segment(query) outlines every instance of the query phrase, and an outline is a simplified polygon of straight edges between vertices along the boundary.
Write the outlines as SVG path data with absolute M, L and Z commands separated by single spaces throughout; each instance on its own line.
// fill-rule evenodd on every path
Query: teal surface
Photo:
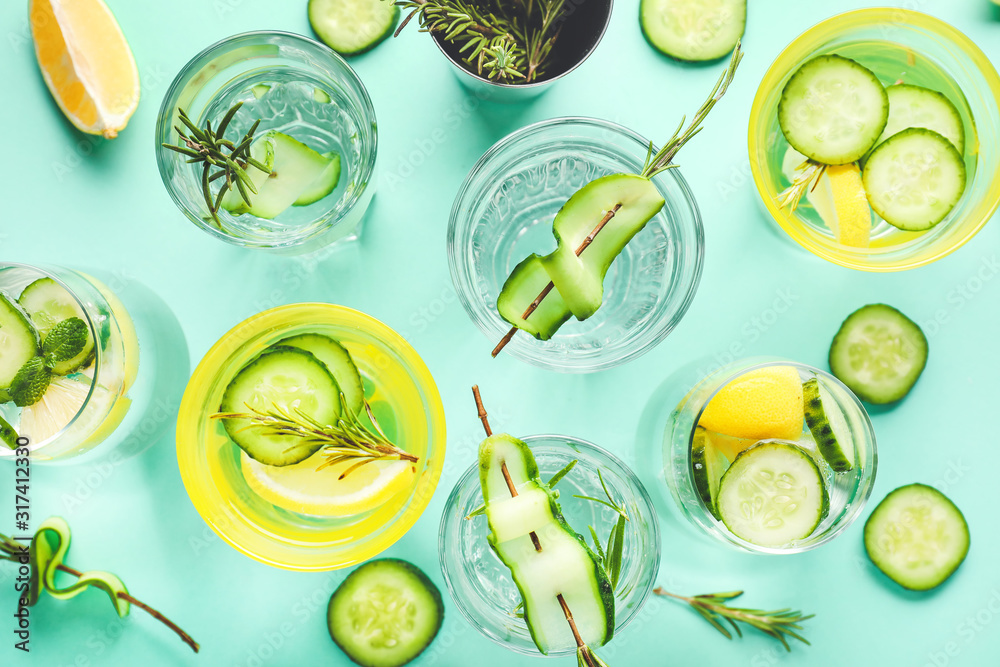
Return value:
M 142 75 L 142 102 L 126 130 L 112 143 L 80 135 L 63 120 L 36 70 L 23 0 L 0 2 L 0 61 L 3 72 L 0 257 L 89 268 L 117 281 L 125 298 L 143 286 L 161 296 L 181 323 L 192 365 L 235 323 L 270 306 L 314 299 L 343 304 L 370 313 L 404 334 L 422 355 L 438 382 L 448 416 L 449 450 L 439 490 L 415 528 L 386 553 L 416 562 L 445 590 L 437 559 L 437 529 L 443 503 L 460 473 L 473 462 L 481 431 L 468 387 L 480 384 L 495 427 L 519 434 L 565 432 L 603 445 L 636 466 L 657 500 L 664 541 L 659 583 L 686 594 L 743 589 L 748 607 L 794 607 L 817 615 L 804 626 L 812 647 L 795 643 L 790 654 L 759 632 L 728 642 L 692 611 L 667 599 L 652 599 L 636 621 L 602 653 L 611 666 L 658 664 L 984 666 L 1000 665 L 1000 483 L 1000 443 L 995 426 L 1000 345 L 1000 226 L 995 221 L 960 251 L 926 268 L 889 275 L 871 275 L 840 268 L 813 257 L 772 229 L 761 213 L 746 157 L 746 126 L 752 98 L 766 67 L 791 39 L 818 21 L 862 2 L 752 1 L 743 64 L 729 95 L 711 114 L 705 130 L 677 158 L 698 200 L 706 229 L 706 264 L 699 293 L 679 329 L 640 361 L 600 374 L 568 377 L 534 369 L 508 356 L 490 360 L 490 342 L 474 327 L 455 298 L 447 268 L 444 236 L 452 199 L 472 163 L 498 138 L 529 122 L 562 115 L 590 115 L 616 121 L 660 142 L 700 104 L 720 67 L 682 67 L 658 56 L 641 38 L 636 0 L 618 0 L 610 30 L 591 60 L 534 103 L 513 107 L 477 107 L 428 38 L 413 29 L 352 62 L 371 92 L 379 119 L 381 176 L 363 239 L 316 264 L 230 247 L 197 230 L 173 205 L 160 182 L 153 153 L 153 127 L 159 104 L 173 76 L 198 50 L 226 36 L 251 29 L 279 29 L 309 34 L 304 1 L 238 0 L 109 1 L 132 46 Z M 872 504 L 860 520 L 832 543 L 806 554 L 777 558 L 738 553 L 700 538 L 680 518 L 644 458 L 658 438 L 656 395 L 668 374 L 702 355 L 774 354 L 823 367 L 830 339 L 845 315 L 866 302 L 892 303 L 923 325 L 930 341 L 929 365 L 911 395 L 900 405 L 873 413 L 880 458 Z M 248 559 L 216 538 L 193 509 L 180 482 L 171 431 L 143 454 L 114 467 L 33 467 L 32 525 L 55 513 L 68 519 L 75 534 L 68 562 L 79 569 L 107 569 L 121 576 L 135 596 L 163 611 L 203 644 L 199 657 L 140 609 L 119 622 L 103 594 L 88 592 L 66 603 L 46 598 L 32 610 L 30 657 L 13 649 L 13 570 L 0 570 L 0 664 L 54 667 L 105 665 L 248 667 L 267 665 L 348 665 L 325 631 L 325 605 L 345 573 L 305 574 L 275 570 Z M 868 564 L 861 542 L 863 518 L 890 489 L 913 481 L 939 484 L 965 513 L 973 533 L 969 558 L 949 583 L 928 594 L 906 594 Z M 503 650 L 469 626 L 448 599 L 444 630 L 416 665 L 538 666 L 542 662 Z M 910 0 L 898 4 L 935 14 L 962 29 L 1000 64 L 1000 15 L 988 0 Z M 13 468 L 0 467 L 0 532 L 10 532 L 13 519 Z

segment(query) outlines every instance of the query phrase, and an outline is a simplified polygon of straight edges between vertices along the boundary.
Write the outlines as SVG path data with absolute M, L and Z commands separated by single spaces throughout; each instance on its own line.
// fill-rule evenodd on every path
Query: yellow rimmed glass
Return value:
M 749 124 L 749 159 L 754 181 L 767 214 L 796 242 L 823 259 L 851 268 L 876 272 L 911 269 L 938 260 L 965 244 L 987 223 L 1000 201 L 1000 77 L 986 55 L 959 30 L 927 14 L 899 8 L 872 8 L 848 12 L 823 21 L 799 36 L 776 58 L 762 80 L 752 106 Z M 873 230 L 871 247 L 862 249 L 841 245 L 804 202 L 794 214 L 778 207 L 775 199 L 788 183 L 782 174 L 782 163 L 787 145 L 777 121 L 777 107 L 785 84 L 797 68 L 811 57 L 832 53 L 860 60 L 884 81 L 891 84 L 905 72 L 905 82 L 938 90 L 956 104 L 965 126 L 966 142 L 965 157 L 968 180 L 962 198 L 945 220 L 926 232 L 902 232 L 881 221 Z
M 182 400 L 177 427 L 177 454 L 182 479 L 193 505 L 212 530 L 237 550 L 265 564 L 292 570 L 319 571 L 347 567 L 369 559 L 391 546 L 414 524 L 429 503 L 439 479 L 445 456 L 445 419 L 440 397 L 430 372 L 412 347 L 397 333 L 369 315 L 341 306 L 322 303 L 303 303 L 274 308 L 247 319 L 225 334 L 208 352 L 193 373 Z M 364 380 L 366 397 L 388 437 L 419 458 L 415 480 L 406 493 L 399 493 L 384 504 L 357 515 L 345 517 L 323 517 L 295 513 L 270 504 L 253 492 L 242 477 L 239 448 L 228 438 L 220 422 L 209 418 L 217 411 L 227 385 L 245 364 L 277 341 L 308 332 L 335 338 L 349 351 Z

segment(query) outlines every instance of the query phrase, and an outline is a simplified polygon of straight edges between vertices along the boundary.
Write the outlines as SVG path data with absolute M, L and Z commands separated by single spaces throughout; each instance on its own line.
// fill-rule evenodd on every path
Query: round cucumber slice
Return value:
M 343 393 L 348 408 L 355 414 L 360 413 L 364 406 L 364 392 L 362 378 L 348 351 L 338 342 L 328 337 L 317 334 L 304 334 L 281 340 L 279 344 L 294 347 L 311 353 L 324 364 L 336 380 L 338 385 Z
M 886 88 L 889 104 L 889 116 L 885 129 L 877 142 L 876 146 L 903 130 L 915 127 L 930 129 L 940 134 L 950 141 L 961 154 L 964 150 L 964 128 L 962 118 L 954 104 L 942 93 L 915 85 L 897 84 Z
M 322 41 L 335 51 L 346 56 L 358 55 L 375 47 L 390 35 L 394 30 L 400 15 L 399 7 L 394 3 L 384 0 L 308 0 L 308 17 L 313 30 Z
M 354 570 L 335 591 L 328 606 L 327 621 L 331 638 L 351 660 L 364 667 L 401 667 L 418 657 L 435 638 L 443 623 L 444 609 L 439 589 L 419 568 L 404 560 L 386 558 L 371 561 Z
M 874 404 L 886 404 L 902 399 L 913 387 L 926 365 L 928 353 L 928 342 L 919 326 L 895 308 L 884 304 L 871 304 L 862 307 L 847 317 L 832 341 L 829 354 L 829 365 L 833 374 L 861 399 Z
M 853 60 L 836 55 L 817 56 L 803 64 L 786 83 L 778 108 L 778 120 L 785 138 L 792 147 L 817 162 L 831 165 L 844 164 L 856 161 L 866 154 L 876 142 L 886 125 L 889 113 L 889 101 L 885 89 L 874 73 Z
M 806 451 L 794 444 L 777 441 L 764 441 L 740 453 L 740 454 L 722 477 L 717 504 L 722 521 L 733 534 L 755 545 L 774 548 L 787 546 L 812 534 L 828 512 L 829 502 L 825 482 L 816 464 Z
M 28 314 L 4 293 L 0 291 L 0 390 L 8 388 L 22 366 L 39 353 L 40 344 L 39 335 Z M 3 392 L 6 396 L 6 400 L 10 400 L 10 396 Z
M 908 589 L 922 591 L 936 587 L 949 578 L 963 562 L 968 552 L 970 541 L 969 528 L 961 511 L 943 494 L 933 487 L 917 483 L 901 487 L 888 494 L 872 513 L 865 525 L 864 534 L 865 549 L 871 561 L 892 580 Z
M 821 454 L 835 472 L 847 472 L 853 468 L 853 440 L 845 417 L 839 405 L 817 378 L 813 378 L 803 383 L 804 407 L 805 419 Z M 850 448 L 851 456 L 845 452 L 845 448 Z
M 962 156 L 950 141 L 936 132 L 922 128 L 910 128 L 896 134 L 877 147 L 868 158 L 862 175 L 864 187 L 872 209 L 888 223 L 905 231 L 923 231 L 937 225 L 952 211 L 964 192 L 966 184 L 966 171 Z
M 677 60 L 695 62 L 715 60 L 723 57 L 732 52 L 745 30 L 747 9 L 747 0 L 643 0 L 640 4 L 640 24 L 646 40 L 655 48 L 666 55 Z
M 267 411 L 277 408 L 287 413 L 301 412 L 320 424 L 333 424 L 340 415 L 340 390 L 334 377 L 323 363 L 312 354 L 297 348 L 276 345 L 269 348 L 240 371 L 229 384 L 223 396 L 220 411 L 224 413 L 247 413 L 252 409 Z M 253 427 L 247 419 L 223 419 L 224 426 L 231 439 L 252 458 L 261 463 L 276 466 L 286 466 L 302 461 L 320 449 L 321 445 L 303 444 L 298 436 L 269 434 L 267 428 Z
M 18 447 L 18 434 L 2 416 L 0 416 L 0 442 L 12 450 L 17 449 Z

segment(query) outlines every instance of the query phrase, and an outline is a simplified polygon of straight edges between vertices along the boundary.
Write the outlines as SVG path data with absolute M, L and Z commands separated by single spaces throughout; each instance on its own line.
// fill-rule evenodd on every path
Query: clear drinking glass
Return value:
M 870 271 L 897 271 L 924 265 L 949 254 L 971 239 L 988 221 L 1000 202 L 1000 78 L 987 56 L 960 31 L 932 16 L 900 8 L 872 8 L 847 12 L 817 24 L 795 39 L 775 60 L 763 78 L 752 105 L 749 124 L 749 157 L 754 181 L 767 214 L 798 244 L 816 255 L 846 267 Z M 875 217 L 870 248 L 853 248 L 839 243 L 805 199 L 793 214 L 777 206 L 776 197 L 789 183 L 781 171 L 787 144 L 777 121 L 777 109 L 785 83 L 801 64 L 812 57 L 832 53 L 856 59 L 874 71 L 886 86 L 898 80 L 943 92 L 957 107 L 965 129 L 966 189 L 961 199 L 944 220 L 925 232 L 904 232 Z
M 445 424 L 442 404 L 435 383 L 423 361 L 403 338 L 375 318 L 345 307 L 322 303 L 303 303 L 274 308 L 247 319 L 225 334 L 208 352 L 193 373 L 183 397 L 177 423 L 177 454 L 182 480 L 194 506 L 209 526 L 225 541 L 244 554 L 266 564 L 292 570 L 320 571 L 347 567 L 365 561 L 390 547 L 414 524 L 429 503 L 441 473 L 445 454 Z M 387 437 L 418 457 L 413 485 L 381 505 L 350 516 L 319 516 L 290 511 L 266 501 L 248 485 L 241 468 L 241 449 L 229 438 L 221 422 L 210 417 L 219 410 L 225 390 L 237 373 L 266 348 L 288 337 L 308 333 L 328 336 L 340 342 L 349 352 L 364 381 L 365 396 Z
M 587 526 L 593 526 L 601 540 L 606 541 L 618 517 L 616 512 L 600 504 L 573 497 L 579 495 L 605 499 L 597 473 L 599 469 L 612 496 L 628 515 L 621 573 L 616 595 L 616 637 L 638 613 L 654 588 L 660 557 L 660 533 L 652 501 L 636 475 L 613 454 L 584 440 L 560 435 L 537 435 L 523 438 L 534 454 L 543 482 L 575 459 L 579 462 L 558 484 L 559 502 L 568 524 L 580 534 L 588 535 Z M 446 584 L 456 605 L 465 618 L 484 635 L 501 646 L 526 655 L 539 655 L 524 621 L 513 614 L 521 598 L 508 569 L 497 557 L 487 542 L 488 526 L 485 516 L 466 517 L 483 503 L 478 465 L 472 465 L 460 478 L 445 505 L 439 531 L 438 552 Z M 572 654 L 574 647 L 554 653 L 549 656 Z
M 60 267 L 40 267 L 4 262 L 0 266 L 0 290 L 10 303 L 19 299 L 35 312 L 31 317 L 25 309 L 22 314 L 39 329 L 39 343 L 43 342 L 45 333 L 60 319 L 77 317 L 86 323 L 89 339 L 94 342 L 92 356 L 81 360 L 82 365 L 63 375 L 55 375 L 40 401 L 22 408 L 0 395 L 0 416 L 17 432 L 19 444 L 28 448 L 33 462 L 65 462 L 88 452 L 111 437 L 111 442 L 101 449 L 107 449 L 123 441 L 126 433 L 116 430 L 125 418 L 132 404 L 130 392 L 137 377 L 139 362 L 139 342 L 132 319 L 117 296 L 101 281 L 84 273 Z M 0 358 L 12 353 L 11 340 L 0 328 Z M 15 457 L 14 451 L 0 444 L 0 459 Z M 29 298 L 25 291 L 30 285 L 34 295 Z
M 777 358 L 759 357 L 736 361 L 714 370 L 687 391 L 669 417 L 663 440 L 663 473 L 672 495 L 683 516 L 702 532 L 728 545 L 751 552 L 774 554 L 798 553 L 824 544 L 846 529 L 860 514 L 872 490 L 877 464 L 876 442 L 873 427 L 862 404 L 848 388 L 830 374 L 803 364 Z M 795 368 L 803 381 L 815 377 L 836 403 L 843 415 L 850 433 L 850 443 L 840 443 L 854 464 L 850 471 L 834 473 L 819 453 L 808 429 L 804 428 L 801 436 L 795 443 L 804 449 L 821 470 L 829 496 L 829 512 L 812 534 L 787 546 L 773 548 L 756 545 L 735 535 L 720 521 L 716 519 L 705 504 L 695 485 L 691 452 L 694 432 L 707 405 L 719 390 L 733 380 L 751 371 L 775 366 Z M 677 387 L 677 393 L 685 391 L 685 387 Z
M 483 155 L 465 179 L 452 208 L 447 241 L 449 265 L 457 294 L 470 317 L 488 339 L 483 355 L 507 333 L 510 325 L 497 314 L 496 303 L 500 290 L 514 267 L 531 253 L 547 254 L 557 246 L 551 228 L 555 215 L 571 195 L 594 179 L 613 173 L 640 173 L 650 142 L 620 125 L 591 118 L 557 118 L 525 127 L 499 141 Z M 586 321 L 568 320 L 548 342 L 519 331 L 502 351 L 533 365 L 565 372 L 589 372 L 614 367 L 644 354 L 666 337 L 681 320 L 694 296 L 701 274 L 704 251 L 703 228 L 695 199 L 679 169 L 669 169 L 652 179 L 667 203 L 628 244 L 605 275 L 603 306 Z
M 175 203 L 192 222 L 216 238 L 244 247 L 273 249 L 292 254 L 312 251 L 339 240 L 357 238 L 363 216 L 374 194 L 377 135 L 375 112 L 365 87 L 350 66 L 329 48 L 304 37 L 284 32 L 267 31 L 239 34 L 212 45 L 193 58 L 176 77 L 163 100 L 156 126 L 156 156 L 162 180 Z M 213 222 L 205 202 L 201 181 L 201 165 L 186 164 L 187 157 L 163 147 L 161 143 L 178 144 L 177 126 L 183 128 L 176 109 L 183 108 L 194 123 L 203 128 L 208 120 L 214 128 L 236 102 L 244 103 L 226 131 L 226 138 L 237 142 L 258 118 L 262 120 L 254 136 L 260 137 L 268 129 L 288 134 L 321 154 L 333 150 L 341 156 L 341 177 L 334 191 L 311 205 L 290 207 L 271 221 L 248 213 L 234 215 L 222 208 L 218 213 L 221 224 Z

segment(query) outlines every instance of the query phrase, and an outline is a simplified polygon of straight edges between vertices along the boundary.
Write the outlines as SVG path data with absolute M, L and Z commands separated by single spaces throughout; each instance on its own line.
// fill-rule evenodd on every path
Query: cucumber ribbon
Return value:
M 34 606 L 38 601 L 43 590 L 59 600 L 66 600 L 74 597 L 90 587 L 98 588 L 108 594 L 120 618 L 125 616 L 130 612 L 130 603 L 120 595 L 128 593 L 127 588 L 119 577 L 109 572 L 95 570 L 81 573 L 75 583 L 61 588 L 56 582 L 56 574 L 63 562 L 70 548 L 71 532 L 66 521 L 60 517 L 51 517 L 41 524 L 33 537 L 30 548 L 30 560 L 31 574 L 27 606 Z

